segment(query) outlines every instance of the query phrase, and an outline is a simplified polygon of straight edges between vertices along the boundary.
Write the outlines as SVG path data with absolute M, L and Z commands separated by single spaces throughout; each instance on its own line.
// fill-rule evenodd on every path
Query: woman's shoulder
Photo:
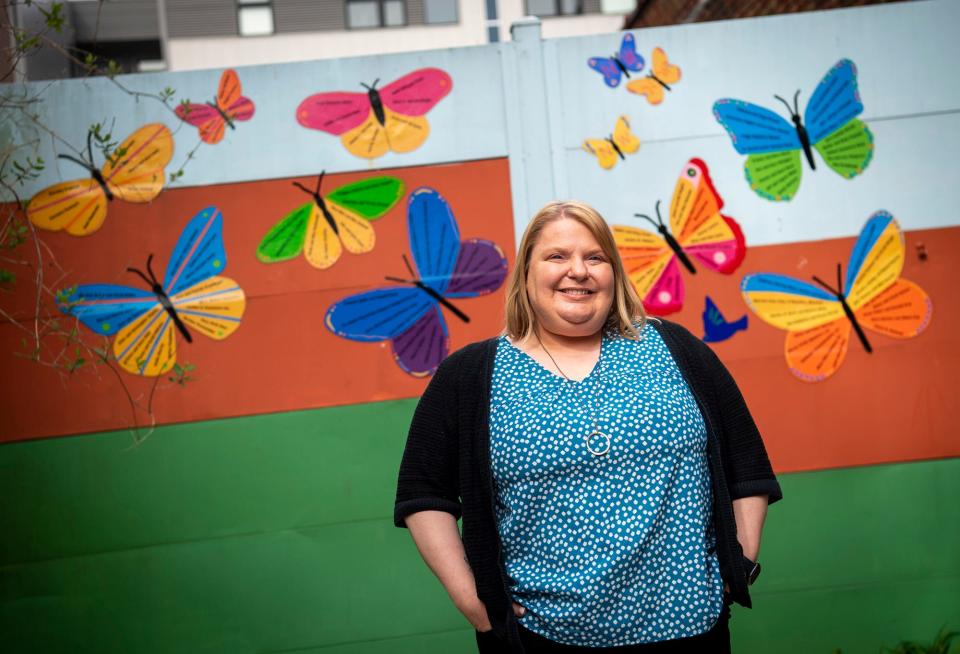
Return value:
M 495 355 L 497 343 L 500 337 L 498 336 L 468 344 L 452 353 L 441 363 L 438 372 L 448 373 L 455 370 L 470 370 L 482 365 L 487 358 Z

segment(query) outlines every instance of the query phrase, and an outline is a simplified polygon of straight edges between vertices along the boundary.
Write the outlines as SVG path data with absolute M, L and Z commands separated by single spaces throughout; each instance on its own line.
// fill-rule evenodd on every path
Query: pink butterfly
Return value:
M 255 109 L 254 104 L 249 98 L 243 97 L 240 81 L 235 71 L 228 68 L 222 75 L 214 102 L 203 104 L 192 104 L 186 101 L 176 108 L 176 114 L 184 121 L 199 128 L 200 140 L 210 144 L 215 144 L 222 140 L 227 126 L 235 130 L 234 121 L 246 121 L 252 117 Z
M 424 115 L 452 90 L 452 80 L 445 71 L 435 68 L 424 68 L 412 72 L 380 89 L 376 89 L 377 80 L 370 86 L 360 84 L 367 89 L 367 93 L 345 92 L 320 93 L 307 97 L 297 108 L 297 120 L 303 126 L 340 136 L 345 149 L 358 157 L 374 159 L 390 151 L 401 153 L 411 151 L 423 144 L 429 134 L 429 124 Z

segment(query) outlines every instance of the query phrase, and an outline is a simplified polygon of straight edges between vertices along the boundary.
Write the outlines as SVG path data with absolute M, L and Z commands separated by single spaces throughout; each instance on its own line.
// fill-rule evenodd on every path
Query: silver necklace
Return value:
M 599 429 L 599 419 L 601 411 L 601 385 L 597 382 L 597 394 L 596 409 L 592 420 L 593 426 L 592 430 L 584 438 L 586 447 L 591 454 L 598 457 L 608 454 L 611 448 L 612 440 L 610 436 Z M 582 409 L 585 405 L 575 384 L 564 372 L 542 341 L 539 335 L 535 330 L 536 336 L 539 344 L 564 379 L 568 382 L 568 386 L 573 389 L 574 394 Z M 597 368 L 599 371 L 600 363 L 598 358 Z M 602 359 L 602 340 L 600 355 Z

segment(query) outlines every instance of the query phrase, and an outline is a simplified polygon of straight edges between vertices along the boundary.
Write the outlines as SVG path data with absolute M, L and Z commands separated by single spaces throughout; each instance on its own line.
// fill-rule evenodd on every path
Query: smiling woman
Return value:
M 418 404 L 401 464 L 394 523 L 409 529 L 423 557 L 475 630 L 479 652 L 584 652 L 610 646 L 621 652 L 729 652 L 729 603 L 751 606 L 747 588 L 760 571 L 756 561 L 767 504 L 782 497 L 758 432 L 734 381 L 710 349 L 683 328 L 665 321 L 646 321 L 641 303 L 626 276 L 609 227 L 596 211 L 580 202 L 551 202 L 534 217 L 522 238 L 507 294 L 505 334 L 461 349 L 442 364 Z

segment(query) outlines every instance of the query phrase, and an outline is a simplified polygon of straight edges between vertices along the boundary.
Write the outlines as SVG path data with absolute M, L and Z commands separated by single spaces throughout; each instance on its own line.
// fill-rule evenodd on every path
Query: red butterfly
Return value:
M 228 68 L 222 75 L 214 102 L 203 104 L 193 104 L 186 101 L 176 108 L 176 115 L 186 122 L 199 128 L 200 140 L 210 144 L 215 144 L 221 141 L 224 135 L 226 125 L 235 130 L 234 121 L 247 121 L 253 116 L 255 108 L 253 101 L 241 95 L 242 91 L 239 79 L 235 71 Z

